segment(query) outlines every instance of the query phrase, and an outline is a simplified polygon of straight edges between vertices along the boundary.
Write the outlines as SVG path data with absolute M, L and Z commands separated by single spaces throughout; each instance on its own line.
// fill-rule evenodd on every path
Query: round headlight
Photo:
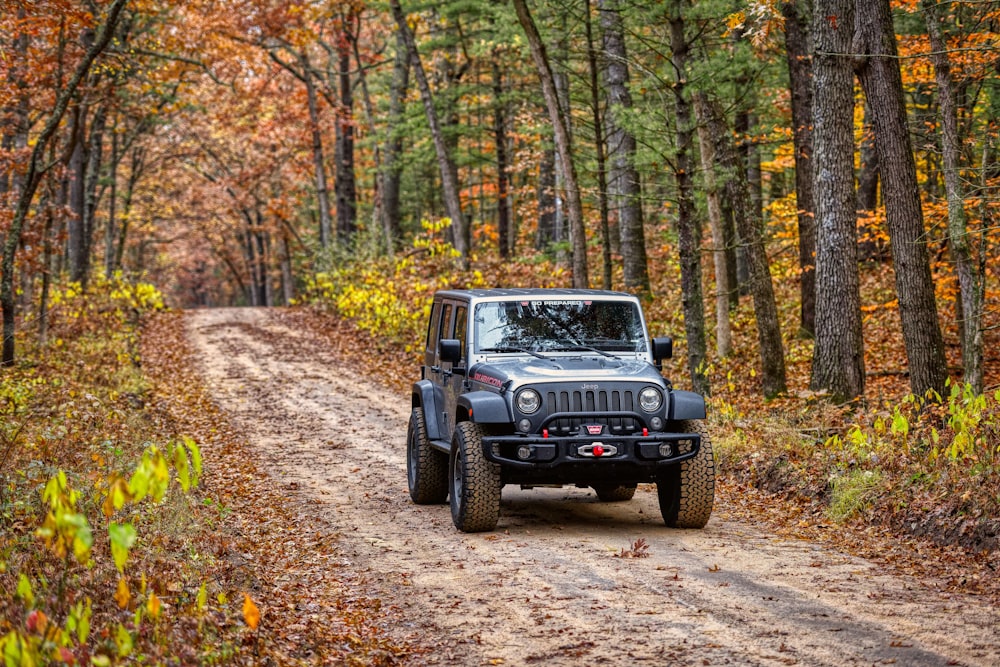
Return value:
M 530 389 L 524 389 L 516 396 L 516 404 L 519 411 L 525 414 L 531 414 L 535 412 L 540 408 L 541 402 L 541 398 L 537 391 Z
M 663 399 L 661 390 L 651 387 L 646 387 L 639 392 L 638 399 L 639 404 L 642 409 L 647 412 L 655 412 L 661 407 Z

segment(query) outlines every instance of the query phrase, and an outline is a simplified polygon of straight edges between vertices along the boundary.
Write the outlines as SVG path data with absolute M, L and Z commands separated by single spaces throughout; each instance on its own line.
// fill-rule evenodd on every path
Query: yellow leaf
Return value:
M 260 621 L 260 613 L 257 606 L 247 594 L 244 594 L 244 601 L 242 610 L 244 619 L 246 623 L 251 630 L 256 630 Z
M 124 577 L 119 579 L 116 593 L 114 597 L 120 608 L 125 609 L 130 601 L 131 596 L 128 585 Z
M 147 610 L 151 618 L 158 619 L 161 611 L 161 602 L 154 592 L 150 592 L 150 595 L 147 601 Z

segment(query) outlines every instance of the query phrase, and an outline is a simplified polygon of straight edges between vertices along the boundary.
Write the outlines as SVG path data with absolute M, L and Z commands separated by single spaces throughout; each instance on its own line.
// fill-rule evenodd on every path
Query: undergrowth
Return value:
M 191 438 L 165 432 L 145 407 L 146 387 L 137 353 L 137 329 L 143 314 L 164 308 L 158 292 L 150 285 L 131 285 L 118 278 L 100 282 L 85 296 L 75 284 L 54 292 L 47 343 L 24 342 L 16 366 L 0 370 L 0 653 L 6 666 L 54 664 L 105 665 L 117 664 L 212 663 L 215 656 L 238 654 L 247 616 L 209 576 L 213 555 L 199 551 L 196 540 L 203 511 L 195 493 L 202 471 L 201 449 Z

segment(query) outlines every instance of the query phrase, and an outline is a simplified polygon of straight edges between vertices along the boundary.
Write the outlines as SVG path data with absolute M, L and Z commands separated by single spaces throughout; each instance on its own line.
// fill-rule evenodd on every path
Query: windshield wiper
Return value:
M 620 359 L 617 355 L 590 346 L 574 343 L 573 345 L 551 348 L 552 351 L 591 351 L 609 358 Z
M 479 352 L 495 352 L 499 353 L 512 352 L 518 352 L 525 353 L 540 359 L 547 360 L 551 360 L 550 358 L 526 348 L 514 346 L 501 346 L 497 347 L 481 348 Z

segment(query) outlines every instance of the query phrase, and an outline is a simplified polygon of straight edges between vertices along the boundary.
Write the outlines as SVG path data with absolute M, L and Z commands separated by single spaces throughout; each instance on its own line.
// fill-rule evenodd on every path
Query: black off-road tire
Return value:
M 707 524 L 713 508 L 715 471 L 712 446 L 703 422 L 695 420 L 686 420 L 679 423 L 678 431 L 689 433 L 701 433 L 701 448 L 694 458 L 669 467 L 656 482 L 661 513 L 667 526 L 678 528 L 702 528 Z
M 422 409 L 418 407 L 413 409 L 409 423 L 407 438 L 407 479 L 411 498 L 415 504 L 441 504 L 447 500 L 448 490 L 448 456 L 432 447 L 429 443 Z
M 492 463 L 485 458 L 482 447 L 483 430 L 480 425 L 469 422 L 455 424 L 450 461 L 450 506 L 454 526 L 464 532 L 484 532 L 493 530 L 498 523 L 502 485 L 499 465 Z
M 617 485 L 615 486 L 605 485 L 592 486 L 600 501 L 605 502 L 622 502 L 631 500 L 634 496 L 636 491 L 636 485 Z

